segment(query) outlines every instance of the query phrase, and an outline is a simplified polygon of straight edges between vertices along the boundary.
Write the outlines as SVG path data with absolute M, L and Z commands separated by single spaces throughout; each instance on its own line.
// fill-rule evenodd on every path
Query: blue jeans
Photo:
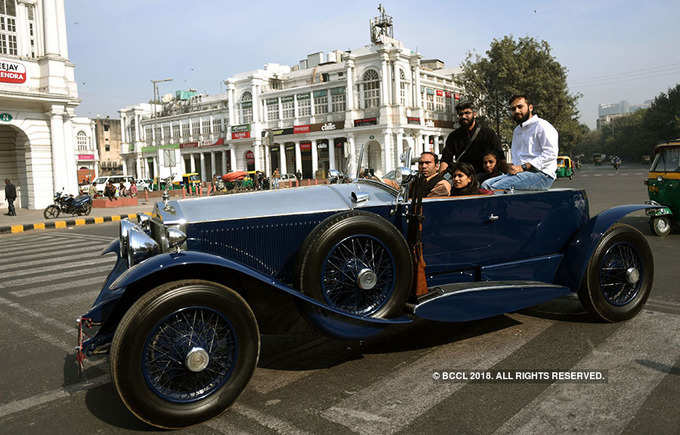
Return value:
M 481 187 L 488 190 L 501 189 L 530 190 L 547 190 L 552 186 L 554 179 L 547 175 L 541 172 L 520 172 L 514 175 L 503 175 L 491 178 L 483 182 Z

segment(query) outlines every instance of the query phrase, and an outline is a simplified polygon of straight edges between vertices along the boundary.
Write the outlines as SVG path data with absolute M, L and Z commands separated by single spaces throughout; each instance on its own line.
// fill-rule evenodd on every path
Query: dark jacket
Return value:
M 499 168 L 504 168 L 505 164 L 504 155 L 500 141 L 495 132 L 476 120 L 476 125 L 472 132 L 465 127 L 460 127 L 448 135 L 445 147 L 443 151 L 441 160 L 451 166 L 453 162 L 453 157 L 456 156 L 458 161 L 468 163 L 472 165 L 477 173 L 483 172 L 483 168 L 482 159 L 485 154 L 492 152 L 497 156 Z M 470 146 L 467 151 L 463 152 L 467 147 L 476 127 L 479 126 L 480 130 L 475 139 Z
M 11 183 L 5 185 L 5 198 L 9 201 L 13 201 L 15 200 L 17 196 L 16 191 L 16 187 Z

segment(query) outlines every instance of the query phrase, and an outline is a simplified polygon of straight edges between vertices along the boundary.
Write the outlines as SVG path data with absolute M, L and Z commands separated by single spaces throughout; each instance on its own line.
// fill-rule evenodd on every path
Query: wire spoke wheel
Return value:
M 323 295 L 330 305 L 348 312 L 359 315 L 369 314 L 381 308 L 393 292 L 395 284 L 395 262 L 393 256 L 384 244 L 375 237 L 363 233 L 345 238 L 332 247 L 323 263 L 321 282 Z
M 60 213 L 60 208 L 55 205 L 50 205 L 45 209 L 44 213 L 44 217 L 47 219 L 53 219 L 58 217 Z
M 641 285 L 641 276 L 644 272 L 642 268 L 640 259 L 631 246 L 625 243 L 619 243 L 610 247 L 605 253 L 601 261 L 600 274 L 600 285 L 603 294 L 606 300 L 613 305 L 618 306 L 622 306 L 628 303 L 637 296 Z
M 160 397 L 168 401 L 184 403 L 196 401 L 208 396 L 218 389 L 229 379 L 237 357 L 237 340 L 231 323 L 220 313 L 208 307 L 188 307 L 173 313 L 161 320 L 147 338 L 142 357 L 142 370 L 148 387 Z

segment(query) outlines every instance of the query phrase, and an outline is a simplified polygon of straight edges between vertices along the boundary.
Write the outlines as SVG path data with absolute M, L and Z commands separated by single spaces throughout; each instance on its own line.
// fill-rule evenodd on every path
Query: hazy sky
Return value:
M 118 118 L 118 109 L 153 98 L 151 79 L 174 78 L 173 82 L 160 84 L 161 95 L 190 87 L 213 94 L 224 90 L 223 80 L 234 74 L 261 68 L 266 63 L 295 64 L 309 53 L 336 49 L 347 50 L 370 44 L 368 20 L 376 15 L 378 2 L 350 0 L 334 2 L 312 1 L 238 1 L 119 0 L 113 3 L 89 0 L 66 0 L 70 60 L 76 65 L 76 78 L 82 103 L 76 111 L 83 116 L 109 115 Z M 529 0 L 472 2 L 468 1 L 389 0 L 382 2 L 388 14 L 394 17 L 395 36 L 409 48 L 418 50 L 425 58 L 440 58 L 449 66 L 458 66 L 470 51 L 484 54 L 493 38 L 531 36 L 549 43 L 557 60 L 568 68 L 569 91 L 582 93 L 579 105 L 582 122 L 594 128 L 598 104 L 626 100 L 632 104 L 639 104 L 680 83 L 680 2 L 676 0 L 658 1 L 575 0 L 562 2 Z

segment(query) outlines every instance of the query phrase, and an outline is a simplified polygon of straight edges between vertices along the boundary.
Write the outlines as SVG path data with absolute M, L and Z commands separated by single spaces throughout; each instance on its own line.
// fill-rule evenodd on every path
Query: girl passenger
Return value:
M 469 195 L 490 194 L 493 192 L 485 189 L 480 189 L 473 166 L 467 163 L 457 162 L 452 164 L 449 168 L 450 173 L 452 173 L 452 183 L 451 196 Z

